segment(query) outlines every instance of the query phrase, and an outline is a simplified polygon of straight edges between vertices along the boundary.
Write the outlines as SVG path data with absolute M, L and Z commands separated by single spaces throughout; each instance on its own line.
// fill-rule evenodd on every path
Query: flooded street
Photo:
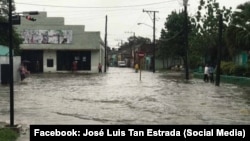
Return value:
M 191 79 L 188 84 L 183 81 L 172 77 L 168 77 L 162 73 L 142 72 L 142 81 L 139 80 L 139 73 L 135 73 L 133 69 L 127 68 L 109 68 L 108 73 L 96 74 L 33 74 L 25 80 L 27 83 L 19 83 L 14 85 L 15 103 L 15 124 L 109 124 L 250 124 L 250 96 L 248 91 L 235 85 L 221 83 L 220 88 L 198 79 Z M 9 86 L 0 86 L 0 121 L 5 121 L 9 122 Z

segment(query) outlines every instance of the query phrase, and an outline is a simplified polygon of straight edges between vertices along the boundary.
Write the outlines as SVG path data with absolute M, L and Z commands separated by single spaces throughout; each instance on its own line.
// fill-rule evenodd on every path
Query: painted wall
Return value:
M 98 72 L 96 68 L 97 68 L 99 62 L 104 63 L 104 49 L 103 42 L 100 35 L 100 31 L 89 32 L 85 32 L 85 25 L 64 25 L 64 17 L 47 17 L 47 12 L 40 12 L 40 15 L 33 15 L 31 16 L 38 20 L 34 22 L 29 21 L 22 17 L 21 20 L 21 25 L 16 25 L 17 31 L 21 34 L 27 34 L 27 37 L 30 37 L 33 33 L 39 35 L 36 40 L 42 38 L 42 34 L 46 31 L 51 31 L 51 37 L 55 33 L 56 35 L 61 31 L 70 31 L 70 42 L 62 44 L 61 42 L 55 43 L 57 42 L 49 43 L 43 43 L 41 39 L 37 43 L 28 42 L 21 44 L 20 47 L 23 50 L 44 50 L 43 59 L 43 66 L 44 72 L 56 72 L 57 65 L 56 54 L 56 50 L 82 50 L 91 51 L 91 71 L 82 71 L 85 72 Z M 53 59 L 53 67 L 48 67 L 47 59 Z M 54 37 L 57 39 L 60 39 L 56 36 Z M 25 30 L 30 32 L 24 32 Z
M 91 50 L 89 49 L 94 50 L 94 49 L 99 50 L 101 40 L 99 31 L 87 32 L 85 32 L 85 26 L 83 25 L 64 25 L 64 18 L 60 17 L 47 17 L 47 13 L 45 12 L 40 12 L 40 14 L 38 15 L 31 15 L 38 20 L 34 22 L 29 21 L 22 17 L 21 20 L 21 25 L 16 25 L 17 29 L 18 32 L 22 35 L 26 31 L 48 31 L 70 31 L 72 35 L 71 39 L 70 37 L 70 42 L 66 44 L 49 44 L 25 43 L 20 45 L 21 49 L 41 49 L 45 50 L 47 49 L 58 50 L 63 49 L 63 50 L 67 49 L 69 50 L 74 49 L 78 50 L 80 49 Z

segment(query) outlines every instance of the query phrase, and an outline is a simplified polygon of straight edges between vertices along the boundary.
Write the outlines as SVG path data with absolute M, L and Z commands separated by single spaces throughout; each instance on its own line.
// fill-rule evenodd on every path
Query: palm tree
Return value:
M 243 50 L 247 51 L 250 50 L 250 2 L 245 2 L 247 3 L 242 4 L 237 7 L 238 10 L 233 13 L 232 21 L 229 26 L 226 33 L 227 41 L 228 44 L 231 50 L 231 52 L 238 53 L 235 51 L 239 51 Z

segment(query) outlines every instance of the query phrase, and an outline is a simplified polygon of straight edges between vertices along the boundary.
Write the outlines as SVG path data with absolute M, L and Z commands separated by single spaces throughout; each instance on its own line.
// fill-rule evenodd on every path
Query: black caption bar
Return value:
M 30 141 L 42 141 L 46 140 L 46 141 L 50 140 L 67 139 L 77 141 L 81 141 L 85 138 L 94 137 L 109 137 L 110 139 L 113 137 L 117 138 L 118 137 L 146 137 L 150 138 L 155 137 L 159 138 L 159 137 L 167 139 L 190 140 L 213 139 L 218 139 L 222 140 L 227 139 L 231 139 L 243 141 L 249 141 L 249 137 L 250 125 L 30 125 Z

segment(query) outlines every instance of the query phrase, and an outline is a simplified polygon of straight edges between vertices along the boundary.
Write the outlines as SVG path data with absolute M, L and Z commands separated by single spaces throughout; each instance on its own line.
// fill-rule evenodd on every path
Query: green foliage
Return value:
M 6 34 L 7 36 L 7 32 L 8 26 L 6 25 L 7 26 L 2 25 L 2 27 L 0 24 L 0 45 L 7 45 L 6 40 L 7 42 L 7 37 Z M 7 20 L 5 18 L 0 16 L 0 22 L 3 23 L 7 23 Z
M 248 69 L 244 66 L 235 65 L 232 69 L 231 71 L 232 73 L 233 74 L 237 76 L 245 76 L 245 74 L 247 70 Z
M 1 10 L 0 17 L 7 17 L 9 13 L 9 5 L 8 7 L 9 3 L 9 0 L 0 0 L 0 5 L 1 3 L 0 8 Z M 16 10 L 14 0 L 12 0 L 12 11 L 15 11 Z
M 130 36 L 128 39 L 128 41 L 123 43 L 120 47 L 120 49 L 130 48 L 134 45 L 143 44 L 149 44 L 150 43 L 150 39 L 149 38 L 145 38 L 140 36 Z
M 189 40 L 189 63 L 191 68 L 194 68 L 201 64 L 207 63 L 211 63 L 215 64 L 217 56 L 218 42 L 219 20 L 217 15 L 221 13 L 223 17 L 223 35 L 232 19 L 232 8 L 225 8 L 227 7 L 220 8 L 219 3 L 214 0 L 200 0 L 200 4 L 195 15 L 189 18 L 189 30 L 188 34 Z M 174 11 L 166 18 L 165 29 L 161 33 L 160 41 L 159 46 L 159 53 L 158 53 L 161 58 L 168 57 L 184 57 L 185 51 L 184 44 L 184 36 L 183 32 L 184 22 L 184 13 L 182 12 L 176 13 L 178 12 Z M 224 60 L 229 60 L 234 56 L 230 55 L 229 51 L 225 44 L 225 40 L 223 37 L 222 58 Z M 250 42 L 250 38 L 249 40 L 243 39 L 247 42 Z
M 224 75 L 242 76 L 248 76 L 250 73 L 250 67 L 248 66 L 237 65 L 233 62 L 228 62 L 222 61 L 221 64 L 221 73 Z
M 10 129 L 6 128 L 0 128 L 0 140 L 3 141 L 14 141 L 18 138 L 19 134 L 16 132 Z
M 22 42 L 23 41 L 20 37 L 20 36 L 16 31 L 14 27 L 13 28 L 12 36 L 13 40 L 13 48 L 15 52 L 15 55 L 20 55 L 20 49 L 19 51 L 20 46 L 19 46 Z M 10 46 L 9 45 L 9 38 L 8 31 L 9 33 L 8 29 L 8 24 L 7 25 L 6 27 L 4 27 L 0 25 L 0 45 Z M 1 14 L 4 15 L 2 14 L 6 14 L 8 13 L 1 13 L 0 15 L 0 22 L 8 23 L 8 22 L 7 18 L 6 20 L 6 16 L 4 17 L 5 16 L 1 16 Z
M 221 64 L 221 73 L 225 75 L 231 75 L 232 73 L 233 68 L 234 70 L 235 64 L 234 62 L 228 62 L 222 61 Z
M 190 68 L 193 69 L 198 68 L 196 67 L 200 65 L 203 64 L 203 59 L 201 55 L 197 52 L 194 51 L 196 50 L 190 50 L 189 61 Z
M 175 57 L 179 57 L 184 58 L 185 54 L 184 39 L 185 41 L 184 34 L 184 22 L 185 24 L 184 12 L 180 12 L 178 13 L 175 11 L 173 11 L 166 19 L 165 25 L 165 29 L 162 30 L 160 39 L 158 55 L 162 58 Z M 190 22 L 187 23 L 190 25 Z
M 250 50 L 250 24 L 246 24 L 249 23 L 250 23 L 250 2 L 247 2 L 243 4 L 238 6 L 237 8 L 238 10 L 233 13 L 233 19 L 229 27 L 226 32 L 227 41 L 227 45 L 230 47 L 230 51 L 232 55 L 236 55 L 234 54 L 236 53 L 243 50 Z
M 150 43 L 150 39 L 148 38 L 143 37 L 139 36 L 130 36 L 128 39 L 128 41 L 133 43 L 136 44 L 149 44 Z
M 223 24 L 224 22 L 223 29 L 225 30 L 229 21 L 230 21 L 232 12 L 231 13 L 231 8 L 222 7 L 224 8 L 220 10 L 219 3 L 216 2 L 216 0 L 200 0 L 200 5 L 198 6 L 198 10 L 196 14 L 192 19 L 192 25 L 195 25 L 195 29 L 193 30 L 193 34 L 191 34 L 190 41 L 190 48 L 195 49 L 195 54 L 190 54 L 193 55 L 199 55 L 204 57 L 205 58 L 205 62 L 204 63 L 210 62 L 211 63 L 215 63 L 216 61 L 217 56 L 218 40 L 218 35 L 219 25 L 218 14 L 222 12 L 223 18 Z M 222 54 L 222 58 L 228 58 L 228 52 L 227 48 L 223 48 Z M 208 59 L 211 58 L 210 60 Z

